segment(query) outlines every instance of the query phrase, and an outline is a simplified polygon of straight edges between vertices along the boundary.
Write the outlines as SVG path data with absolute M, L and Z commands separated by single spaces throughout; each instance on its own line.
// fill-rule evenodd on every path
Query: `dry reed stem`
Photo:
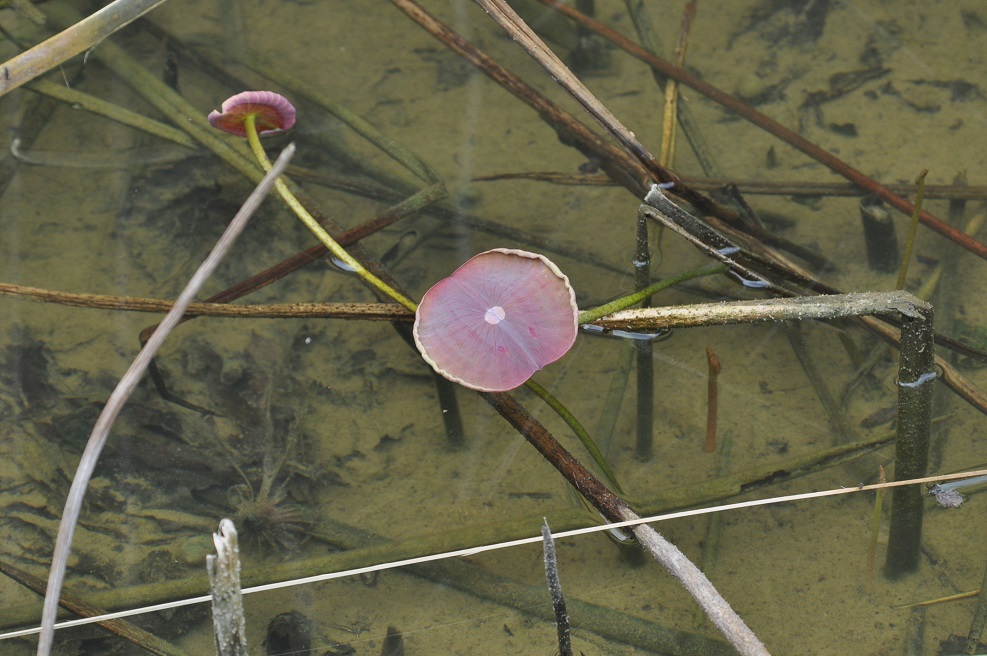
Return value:
M 95 46 L 113 33 L 165 2 L 165 0 L 116 0 L 116 1 L 27 51 L 13 58 L 2 65 L 3 76 L 0 80 L 0 97 L 75 56 Z

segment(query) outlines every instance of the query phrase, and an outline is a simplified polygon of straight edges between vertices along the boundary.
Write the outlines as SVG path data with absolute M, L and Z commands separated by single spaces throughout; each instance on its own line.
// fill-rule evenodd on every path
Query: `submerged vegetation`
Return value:
M 536 535 L 546 518 L 556 535 L 558 579 L 564 581 L 574 653 L 847 653 L 886 654 L 919 642 L 927 654 L 956 634 L 975 650 L 974 601 L 913 611 L 895 606 L 979 589 L 984 569 L 976 485 L 932 488 L 952 492 L 943 508 L 919 485 L 896 488 L 877 504 L 867 484 L 981 469 L 985 376 L 982 238 L 984 70 L 982 9 L 858 3 L 688 3 L 680 26 L 675 7 L 612 1 L 558 6 L 511 1 L 560 58 L 556 59 L 496 0 L 467 5 L 392 0 L 393 9 L 314 3 L 166 4 L 97 46 L 79 26 L 79 6 L 62 0 L 0 9 L 7 86 L 0 87 L 1 122 L 18 135 L 0 176 L 0 523 L 6 534 L 0 562 L 46 577 L 75 465 L 118 377 L 158 327 L 132 310 L 163 312 L 285 144 L 298 148 L 290 168 L 164 345 L 120 415 L 92 474 L 71 552 L 66 590 L 108 611 L 202 595 L 202 559 L 220 517 L 237 525 L 247 585 L 355 570 L 364 575 L 257 594 L 245 605 L 253 649 L 268 639 L 327 653 L 413 653 L 547 652 L 555 648 L 539 559 L 523 547 L 369 575 L 361 568 Z M 848 496 L 726 511 L 720 520 L 695 517 L 609 533 L 615 543 L 558 531 L 722 502 L 841 488 Z M 462 283 L 461 265 L 490 252 L 519 254 L 539 264 L 506 292 L 496 288 L 503 262 Z M 154 630 L 191 653 L 213 648 L 205 613 L 186 610 Z M 36 623 L 40 614 L 25 577 L 0 582 L 7 631 Z M 696 622 L 692 601 L 679 589 L 708 579 L 725 601 Z M 61 30 L 66 45 L 39 70 L 16 52 L 41 41 Z M 428 289 L 455 289 L 421 335 Z M 68 653 L 89 636 L 65 630 L 54 651 Z M 643 544 L 668 568 L 634 566 Z M 562 299 L 553 316 L 529 319 L 546 308 L 542 293 Z M 567 330 L 545 356 L 556 323 Z M 923 226 L 903 240 L 910 215 Z M 923 190 L 910 183 L 927 167 Z

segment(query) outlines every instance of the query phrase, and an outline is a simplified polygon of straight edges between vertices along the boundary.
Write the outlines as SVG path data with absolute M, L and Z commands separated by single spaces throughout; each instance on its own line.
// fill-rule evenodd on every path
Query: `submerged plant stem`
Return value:
M 574 415 L 555 397 L 546 389 L 531 378 L 524 384 L 537 395 L 559 415 L 573 431 L 586 449 L 593 460 L 600 468 L 606 478 L 618 493 L 625 494 L 617 480 L 615 475 L 607 463 L 604 456 L 588 432 Z
M 868 543 L 866 573 L 866 587 L 868 592 L 873 591 L 874 576 L 877 546 L 879 535 L 885 494 L 884 489 L 878 489 L 876 493 L 871 522 L 871 529 Z M 883 466 L 879 465 L 879 483 L 886 483 L 886 476 Z
M 634 344 L 636 366 L 637 396 L 635 456 L 639 462 L 646 462 L 651 460 L 653 452 L 654 414 L 654 373 L 653 344 L 651 340 L 636 340 Z M 636 221 L 636 251 L 634 259 L 635 288 L 638 292 L 649 287 L 651 279 L 651 266 L 649 233 L 647 220 L 638 214 Z M 651 298 L 647 297 L 641 300 L 641 307 L 651 307 Z M 663 230 L 659 226 L 658 231 L 659 239 Z
M 720 263 L 716 263 L 697 269 L 685 272 L 674 277 L 659 281 L 638 292 L 622 297 L 611 302 L 591 309 L 580 312 L 578 320 L 580 325 L 593 322 L 616 312 L 627 309 L 643 300 L 652 296 L 658 292 L 686 281 L 705 276 L 726 272 L 727 266 Z
M 368 283 L 401 305 L 413 312 L 418 308 L 416 304 L 367 270 L 328 234 L 304 207 L 283 181 L 279 178 L 275 183 L 275 188 L 286 203 L 311 232 L 322 242 L 331 253 L 351 268 Z M 248 114 L 245 119 L 245 126 L 250 147 L 258 161 L 265 171 L 270 171 L 271 164 L 260 142 L 256 127 L 256 119 L 254 114 Z

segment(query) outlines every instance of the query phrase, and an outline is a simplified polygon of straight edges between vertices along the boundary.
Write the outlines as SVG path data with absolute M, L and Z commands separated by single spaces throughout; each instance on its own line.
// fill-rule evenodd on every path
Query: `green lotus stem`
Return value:
M 403 145 L 380 131 L 360 115 L 337 102 L 313 85 L 308 84 L 285 68 L 273 61 L 259 56 L 249 48 L 241 52 L 240 59 L 250 68 L 275 81 L 281 86 L 294 94 L 308 99 L 332 114 L 369 142 L 374 145 L 419 178 L 429 184 L 435 184 L 440 178 L 426 162 Z
M 538 396 L 557 413 L 574 432 L 607 479 L 618 493 L 623 495 L 624 493 L 613 472 L 607 463 L 603 455 L 588 432 L 574 415 L 556 398 L 552 394 L 533 379 L 529 378 L 524 385 Z
M 299 218 L 333 255 L 350 267 L 364 280 L 412 312 L 416 311 L 418 305 L 391 287 L 367 270 L 329 235 L 303 206 L 282 180 L 279 177 L 275 184 L 275 188 L 284 200 Z M 266 172 L 270 170 L 271 164 L 261 144 L 256 127 L 256 114 L 250 114 L 245 117 L 244 123 L 250 147 L 258 161 Z
M 654 294 L 667 288 L 695 278 L 722 273 L 727 270 L 727 265 L 716 263 L 694 270 L 685 272 L 674 277 L 659 281 L 635 293 L 622 297 L 611 302 L 591 309 L 580 312 L 578 321 L 580 325 L 592 322 L 619 311 L 629 308 Z

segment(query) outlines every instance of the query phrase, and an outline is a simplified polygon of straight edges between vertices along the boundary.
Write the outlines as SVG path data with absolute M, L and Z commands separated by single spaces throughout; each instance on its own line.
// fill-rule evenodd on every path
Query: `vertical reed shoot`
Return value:
M 871 529 L 868 544 L 866 578 L 866 588 L 867 592 L 873 592 L 874 572 L 877 545 L 881 521 L 884 498 L 885 494 L 883 489 L 878 489 L 876 494 L 872 517 Z M 883 466 L 879 465 L 879 471 L 878 482 L 883 485 L 887 480 Z
M 918 187 L 908 235 L 896 283 L 896 289 L 900 291 L 904 289 L 909 264 L 914 246 L 919 218 L 921 213 L 924 195 L 925 183 L 925 179 L 928 173 L 928 169 L 923 169 L 916 179 L 915 183 Z
M 708 388 L 706 437 L 703 451 L 707 453 L 713 453 L 715 449 L 717 429 L 718 405 L 718 376 L 721 370 L 721 366 L 718 358 L 711 347 L 707 347 L 706 352 L 708 364 Z

